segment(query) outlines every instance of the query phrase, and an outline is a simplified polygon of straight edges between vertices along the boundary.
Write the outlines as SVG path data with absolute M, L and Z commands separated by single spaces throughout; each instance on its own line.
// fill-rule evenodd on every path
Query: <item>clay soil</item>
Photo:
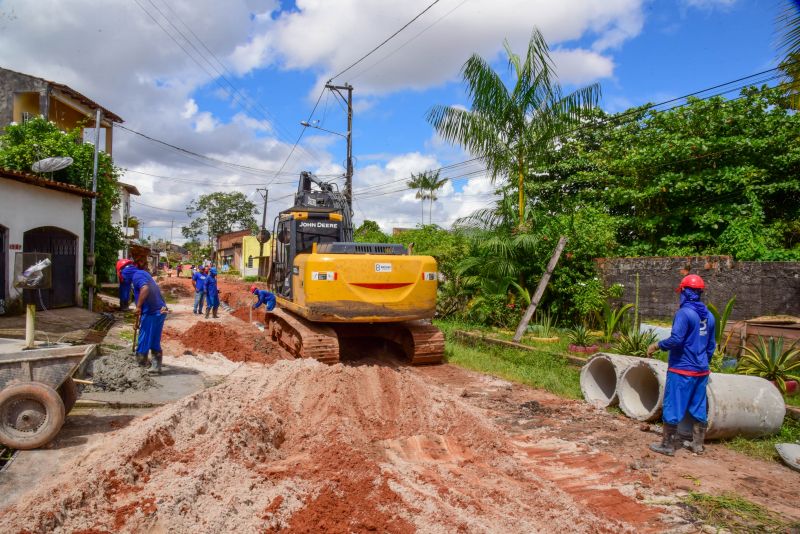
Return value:
M 219 385 L 157 410 L 108 435 L 8 509 L 0 511 L 0 532 L 426 532 L 696 532 L 700 529 L 677 499 L 689 490 L 718 494 L 729 490 L 796 520 L 800 517 L 796 504 L 800 476 L 776 464 L 750 459 L 714 443 L 703 457 L 682 452 L 672 459 L 649 453 L 646 445 L 658 437 L 625 418 L 536 390 L 451 366 L 409 367 L 375 350 L 368 358 L 329 367 L 311 360 L 282 360 L 278 353 L 263 359 L 270 364 L 243 363 Z M 189 312 L 170 319 L 174 347 L 197 346 L 193 351 L 220 352 L 240 362 L 265 334 L 225 312 L 217 322 L 203 320 Z M 229 283 L 225 289 L 230 303 L 251 304 L 245 284 Z

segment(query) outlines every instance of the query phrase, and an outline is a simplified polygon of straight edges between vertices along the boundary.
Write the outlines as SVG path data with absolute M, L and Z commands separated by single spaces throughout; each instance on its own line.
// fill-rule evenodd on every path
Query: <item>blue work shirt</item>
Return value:
M 219 293 L 217 285 L 217 280 L 215 276 L 208 275 L 205 279 L 203 289 L 206 294 L 210 298 L 216 298 Z
M 204 291 L 205 280 L 209 276 L 204 273 L 198 272 L 194 272 L 192 275 L 192 280 L 195 285 L 195 291 L 200 292 Z
M 138 270 L 133 274 L 132 283 L 134 291 L 134 302 L 138 304 L 140 291 L 146 284 L 149 288 L 149 294 L 141 309 L 143 315 L 152 315 L 159 314 L 166 305 L 162 297 L 159 286 L 148 272 L 143 270 Z
M 267 311 L 271 311 L 275 308 L 276 302 L 276 298 L 274 294 L 266 290 L 257 290 L 255 294 L 256 294 L 258 298 L 257 302 L 253 305 L 253 309 L 257 309 L 259 307 L 265 303 Z
M 707 310 L 705 319 L 701 320 L 700 315 L 692 307 L 690 303 L 686 302 L 682 295 L 680 308 L 674 318 L 670 337 L 658 343 L 660 350 L 669 350 L 668 368 L 680 371 L 686 371 L 690 374 L 697 373 L 707 373 L 709 369 L 709 363 L 716 348 L 715 331 L 715 317 Z

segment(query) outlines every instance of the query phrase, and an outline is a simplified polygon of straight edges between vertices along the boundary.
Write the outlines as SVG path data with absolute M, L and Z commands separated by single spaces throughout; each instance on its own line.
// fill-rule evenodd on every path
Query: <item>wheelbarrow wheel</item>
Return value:
M 12 385 L 0 391 L 0 443 L 10 448 L 26 450 L 38 448 L 47 444 L 58 434 L 65 420 L 65 405 L 57 392 L 45 384 L 33 382 Z
M 69 414 L 77 400 L 79 395 L 77 385 L 72 377 L 68 377 L 58 389 L 58 393 L 64 405 L 65 414 Z

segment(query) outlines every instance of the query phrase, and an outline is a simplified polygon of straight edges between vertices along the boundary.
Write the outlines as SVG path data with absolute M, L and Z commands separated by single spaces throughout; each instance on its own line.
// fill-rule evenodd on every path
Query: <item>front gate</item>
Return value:
M 52 262 L 51 275 L 52 284 L 50 290 L 24 290 L 24 303 L 29 304 L 36 304 L 39 309 L 43 306 L 47 309 L 74 306 L 76 302 L 77 267 L 78 239 L 74 234 L 56 227 L 41 227 L 25 232 L 23 240 L 23 252 L 31 252 L 50 253 Z

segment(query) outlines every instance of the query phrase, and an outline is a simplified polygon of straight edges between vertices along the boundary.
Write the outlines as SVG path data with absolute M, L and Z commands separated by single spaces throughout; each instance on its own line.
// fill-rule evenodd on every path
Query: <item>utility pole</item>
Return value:
M 89 255 L 87 259 L 90 270 L 90 283 L 88 289 L 88 310 L 93 312 L 93 302 L 96 282 L 95 277 L 95 241 L 96 219 L 96 200 L 99 148 L 99 141 L 102 112 L 99 107 L 96 111 L 96 121 L 94 141 L 93 176 L 92 177 L 92 191 L 94 194 L 91 201 L 90 234 Z
M 352 150 L 352 131 L 353 109 L 352 103 L 353 87 L 349 84 L 345 83 L 345 85 L 341 86 L 326 84 L 326 88 L 338 94 L 347 105 L 347 132 L 346 136 L 347 146 L 347 150 L 345 191 L 345 195 L 352 215 L 352 181 L 353 173 Z M 348 96 L 344 96 L 341 91 L 346 91 Z
M 259 250 L 259 276 L 266 276 L 266 266 L 263 260 L 264 256 L 264 242 L 269 240 L 268 234 L 265 227 L 269 192 L 267 188 L 260 188 L 256 190 L 262 195 L 264 201 L 264 205 L 262 213 L 262 218 L 261 229 L 258 236 L 258 240 L 260 245 Z

